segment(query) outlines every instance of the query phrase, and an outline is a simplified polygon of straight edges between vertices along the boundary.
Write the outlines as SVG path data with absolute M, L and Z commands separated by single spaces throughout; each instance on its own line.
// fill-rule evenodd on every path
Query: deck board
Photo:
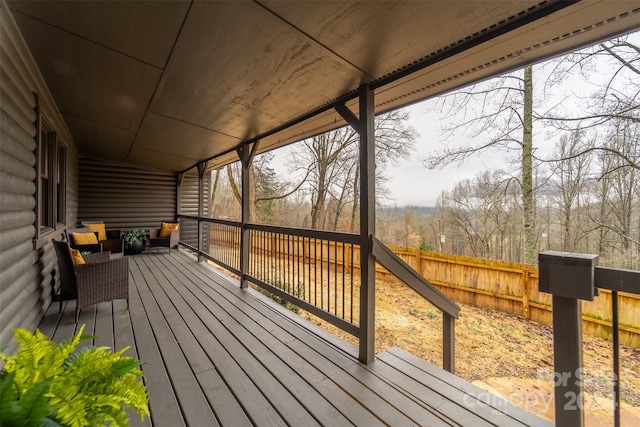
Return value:
M 460 378 L 440 369 L 420 358 L 399 348 L 395 347 L 380 355 L 379 359 L 392 364 L 397 367 L 401 367 L 407 372 L 415 374 L 416 378 L 432 378 L 429 386 L 438 389 L 441 393 L 449 395 L 459 395 L 460 392 L 476 396 L 477 400 L 474 404 L 473 411 L 477 414 L 481 413 L 489 419 L 499 418 L 508 421 L 508 425 L 533 426 L 543 426 L 549 424 L 535 415 L 515 405 L 506 405 L 504 400 L 496 398 L 475 385 L 467 382 Z M 429 376 L 424 377 L 423 372 Z
M 268 318 L 262 318 L 257 312 L 250 316 L 224 298 L 218 298 L 213 304 L 217 305 L 226 315 L 235 320 L 226 323 L 227 329 L 244 344 L 247 350 L 257 359 L 261 361 L 263 365 L 274 377 L 280 381 L 290 394 L 294 395 L 319 422 L 326 425 L 346 422 L 345 417 L 354 422 L 359 420 L 373 426 L 381 422 L 360 405 L 352 401 L 344 399 L 336 384 L 330 381 L 326 381 L 325 375 L 319 370 L 310 365 L 283 342 L 271 334 L 272 328 L 265 328 L 264 324 L 268 322 Z M 295 337 L 291 335 L 289 341 L 298 341 Z
M 124 300 L 101 304 L 82 310 L 80 320 L 87 324 L 85 332 L 96 334 L 95 344 L 121 349 L 130 346 L 127 354 L 141 359 L 150 398 L 151 417 L 142 422 L 136 417 L 131 420 L 132 426 L 239 426 L 262 425 L 274 426 L 413 425 L 445 426 L 450 425 L 550 425 L 508 403 L 491 406 L 483 391 L 400 349 L 392 349 L 378 355 L 375 362 L 366 367 L 356 361 L 354 348 L 252 290 L 241 290 L 235 281 L 181 251 L 144 254 L 130 257 L 130 306 L 128 311 Z M 61 317 L 58 313 L 58 303 L 51 305 L 39 328 L 57 341 L 67 339 L 75 333 L 74 312 L 75 302 L 69 300 Z
M 149 394 L 152 425 L 159 427 L 165 426 L 169 427 L 173 426 L 178 427 L 186 425 L 166 368 L 148 319 L 142 303 L 138 286 L 143 278 L 136 269 L 131 269 L 134 280 L 130 281 L 130 289 L 129 293 L 131 322 L 134 330 L 135 344 L 139 359 L 143 361 L 142 369 L 145 374 L 145 382 Z
M 357 402 L 345 400 L 337 390 L 333 393 L 327 393 L 327 399 L 334 399 L 334 404 L 341 406 L 341 410 L 345 413 L 351 412 L 349 418 L 355 422 L 367 425 L 377 425 L 380 421 L 397 425 L 412 424 L 412 420 L 399 411 L 383 397 L 367 387 L 351 375 L 344 375 L 344 369 L 353 366 L 359 366 L 353 357 L 337 352 L 331 352 L 328 345 L 296 325 L 295 330 L 299 333 L 291 332 L 291 324 L 287 316 L 274 316 L 274 311 L 258 301 L 234 299 L 234 293 L 230 292 L 226 294 L 220 292 L 220 296 L 227 299 L 231 304 L 235 304 L 239 312 L 232 314 L 248 324 L 250 318 L 264 316 L 260 322 L 260 327 L 270 331 L 274 336 L 264 339 L 271 343 L 270 348 L 281 348 L 276 353 L 282 355 L 287 352 L 294 352 L 304 360 L 296 360 L 300 363 L 309 363 L 318 369 L 317 373 L 323 372 L 331 378 L 322 377 L 317 379 L 307 378 L 308 382 L 315 383 L 321 382 L 319 389 L 326 388 L 335 389 L 336 386 L 345 391 L 350 395 L 358 398 L 357 406 L 353 405 Z M 363 407 L 376 407 L 376 418 L 371 418 L 372 414 L 362 412 Z M 331 360 L 325 357 L 326 353 L 332 355 Z M 280 344 L 285 344 L 289 348 L 285 349 Z M 227 310 L 234 310 L 226 304 Z M 340 400 L 336 402 L 336 395 Z M 344 407 L 345 403 L 350 406 Z M 330 383 L 335 382 L 335 386 Z

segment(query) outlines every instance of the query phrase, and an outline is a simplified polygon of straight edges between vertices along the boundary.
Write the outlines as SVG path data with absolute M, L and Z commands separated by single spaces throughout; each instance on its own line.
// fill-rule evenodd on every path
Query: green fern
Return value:
M 38 330 L 33 334 L 24 329 L 16 329 L 14 333 L 19 346 L 18 351 L 10 356 L 0 353 L 0 360 L 6 362 L 0 374 L 0 419 L 8 425 L 39 426 L 64 426 L 75 427 L 112 425 L 117 426 L 128 426 L 128 418 L 125 408 L 130 407 L 140 414 L 142 420 L 149 413 L 147 391 L 141 380 L 140 361 L 123 355 L 127 348 L 113 353 L 108 347 L 87 347 L 75 349 L 80 342 L 94 337 L 83 334 L 84 324 L 77 335 L 62 343 L 56 345 Z

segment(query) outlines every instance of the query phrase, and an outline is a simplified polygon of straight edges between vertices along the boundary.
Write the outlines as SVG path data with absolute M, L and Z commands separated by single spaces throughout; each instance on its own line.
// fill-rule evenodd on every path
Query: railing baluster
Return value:
M 354 297 L 354 279 L 353 281 L 354 273 L 354 246 L 355 245 L 351 244 L 350 265 L 351 270 L 350 275 L 350 322 L 353 322 L 353 317 Z
M 319 258 L 320 265 L 320 299 L 321 299 L 320 303 L 320 307 L 324 309 L 324 294 L 323 290 L 324 262 L 323 258 L 324 254 L 324 240 L 320 239 L 320 260 Z
M 337 301 L 338 295 L 338 271 L 337 273 L 338 267 L 338 253 L 337 242 L 334 242 L 334 260 L 333 258 L 334 266 L 334 307 L 335 313 L 337 316 L 338 310 L 338 299 Z
M 354 322 L 354 304 L 360 304 L 357 300 L 354 279 L 356 266 L 354 260 L 359 236 L 353 234 L 314 230 L 304 230 L 282 227 L 247 224 L 249 243 L 247 265 L 248 280 L 273 292 L 281 297 L 298 305 L 325 320 L 356 336 L 360 333 L 357 318 Z M 187 225 L 192 221 L 203 224 L 198 231 L 204 235 L 208 233 L 209 247 L 198 253 L 235 273 L 239 272 L 240 246 L 242 227 L 239 222 L 205 218 L 199 219 L 181 216 L 180 221 Z M 193 244 L 186 241 L 181 243 L 194 250 Z M 445 331 L 445 341 L 451 341 L 452 336 Z
M 345 256 L 345 243 L 343 242 L 341 243 L 342 251 L 342 263 L 341 261 L 342 269 L 342 309 L 341 307 L 342 313 L 342 318 L 345 319 L 345 292 L 346 294 L 345 283 L 346 272 L 345 270 L 346 266 L 345 265 L 346 261 Z
M 614 399 L 613 403 L 614 407 L 614 427 L 620 427 L 621 423 L 620 388 L 619 380 L 620 382 L 619 370 L 620 366 L 619 345 L 619 324 L 618 301 L 618 291 L 611 291 L 612 301 L 613 351 L 613 366 L 614 376 L 613 381 L 614 395 Z
M 312 268 L 314 279 L 313 277 L 314 289 L 314 305 L 318 306 L 317 305 L 318 296 L 317 289 L 318 280 L 317 251 L 318 247 L 317 246 L 317 241 L 314 237 L 313 242 L 313 249 L 314 253 L 313 258 L 313 270 Z
M 301 293 L 300 291 L 300 286 L 304 286 L 304 277 L 302 279 L 302 285 L 300 282 L 300 236 L 296 236 L 296 258 L 297 270 L 296 277 L 298 277 L 298 296 L 300 296 L 304 299 L 304 288 Z M 304 275 L 304 271 L 301 273 Z
M 287 291 L 291 293 L 295 294 L 294 287 L 294 283 L 292 283 L 293 277 L 291 274 L 291 260 L 290 239 L 290 235 L 287 234 L 286 237 L 287 246 L 286 250 L 287 254 Z

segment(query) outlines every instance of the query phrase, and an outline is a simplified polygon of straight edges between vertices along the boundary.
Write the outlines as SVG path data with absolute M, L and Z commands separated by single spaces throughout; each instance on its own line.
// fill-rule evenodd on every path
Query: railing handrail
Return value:
M 453 374 L 455 370 L 455 319 L 459 317 L 460 307 L 452 300 L 446 296 L 425 278 L 393 252 L 383 243 L 371 234 L 370 239 L 370 244 L 373 255 L 378 263 L 385 267 L 393 275 L 443 312 L 443 368 Z
M 636 294 L 640 294 L 640 271 L 621 269 L 597 266 L 594 269 L 594 286 L 597 288 Z
M 297 228 L 282 226 L 276 226 L 252 223 L 247 223 L 246 228 L 252 230 L 270 232 L 295 236 L 302 237 L 313 238 L 351 244 L 359 245 L 359 234 L 322 230 Z
M 371 236 L 373 253 L 377 261 L 399 279 L 432 304 L 442 311 L 456 318 L 459 318 L 460 307 L 452 300 L 445 295 L 425 278 L 393 252 L 383 243 L 374 236 Z
M 210 218 L 188 215 L 181 214 L 177 217 L 197 221 L 211 223 L 226 225 L 241 228 L 241 222 L 232 220 L 227 220 L 215 218 Z

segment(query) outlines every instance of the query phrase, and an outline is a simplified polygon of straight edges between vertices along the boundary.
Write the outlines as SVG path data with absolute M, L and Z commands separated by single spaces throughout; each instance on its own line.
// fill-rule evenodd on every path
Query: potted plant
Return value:
M 69 426 L 128 425 L 129 417 L 125 408 L 131 408 L 142 417 L 149 414 L 147 389 L 140 379 L 144 374 L 139 370 L 140 360 L 122 355 L 128 348 L 113 353 L 109 347 L 77 347 L 82 340 L 95 338 L 89 335 L 83 335 L 84 324 L 76 336 L 56 345 L 37 329 L 35 334 L 25 329 L 15 329 L 14 333 L 19 346 L 16 352 L 10 356 L 0 353 L 0 360 L 5 364 L 0 371 L 0 418 L 2 425 L 13 426 Z
M 149 238 L 147 232 L 142 229 L 135 229 L 131 231 L 124 234 L 123 238 L 125 242 L 125 252 L 130 255 L 142 253 L 146 247 Z

